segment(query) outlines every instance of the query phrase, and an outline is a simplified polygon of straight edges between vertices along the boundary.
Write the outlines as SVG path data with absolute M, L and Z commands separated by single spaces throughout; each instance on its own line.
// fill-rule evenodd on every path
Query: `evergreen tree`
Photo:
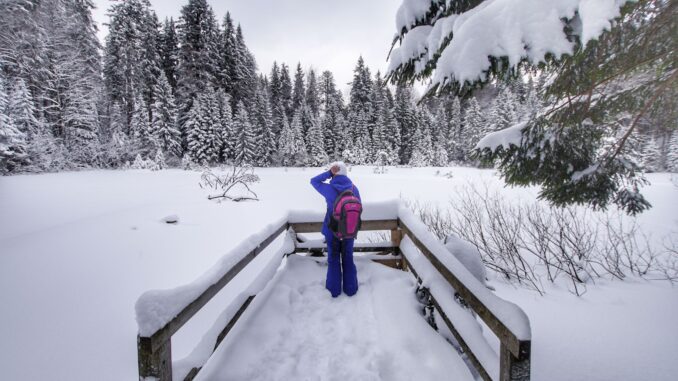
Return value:
M 153 160 L 155 164 L 155 166 L 154 170 L 160 170 L 165 169 L 168 167 L 167 166 L 163 152 L 161 149 L 158 149 Z
M 222 139 L 223 133 L 222 117 L 220 113 L 221 111 L 221 107 L 217 93 L 212 87 L 208 87 L 203 95 L 203 106 L 206 113 L 205 118 L 208 133 L 206 137 L 207 151 L 209 155 L 209 162 L 214 163 L 220 161 L 221 155 L 223 151 L 223 143 Z
M 160 35 L 159 48 L 159 52 L 161 67 L 172 90 L 176 89 L 177 82 L 176 73 L 178 62 L 179 52 L 178 39 L 175 24 L 172 18 L 166 18 L 163 25 L 163 29 Z
M 306 165 L 308 157 L 305 144 L 301 132 L 302 128 L 301 121 L 301 111 L 297 111 L 293 117 L 291 125 L 284 121 L 283 122 L 283 127 L 280 138 L 278 155 L 279 155 L 281 164 L 285 166 L 299 166 Z
M 678 173 L 678 130 L 674 130 L 671 135 L 668 145 L 667 160 L 667 169 L 671 172 Z
M 370 113 L 371 105 L 372 82 L 369 68 L 364 63 L 362 56 L 360 56 L 358 61 L 354 70 L 354 76 L 351 85 L 349 109 L 357 113 L 361 111 L 367 114 Z
M 284 108 L 277 105 L 281 102 L 282 82 L 281 84 L 280 71 L 277 62 L 274 61 L 270 76 L 269 95 L 269 103 L 272 109 L 273 114 L 272 119 L 272 131 L 275 136 L 279 136 L 282 126 L 282 117 L 281 112 L 284 113 Z
M 27 153 L 27 146 L 26 135 L 16 127 L 13 120 L 8 113 L 8 98 L 4 79 L 0 77 L 0 173 L 5 174 L 17 171 L 22 166 L 28 163 Z
M 156 100 L 152 108 L 153 118 L 151 122 L 152 130 L 159 149 L 178 158 L 181 154 L 181 136 L 177 127 L 176 108 L 171 87 L 163 71 L 160 76 L 154 92 L 156 95 Z
M 464 149 L 462 135 L 463 130 L 462 127 L 462 115 L 459 97 L 453 96 L 452 102 L 450 106 L 448 134 L 447 139 L 446 149 L 449 159 L 459 161 L 463 160 L 463 151 Z
M 300 109 L 305 102 L 305 95 L 304 74 L 300 63 L 298 63 L 295 75 L 294 82 L 294 88 L 292 98 L 292 112 L 295 112 Z
M 467 106 L 464 113 L 463 124 L 463 132 L 461 137 L 462 143 L 461 145 L 463 148 L 460 154 L 462 161 L 467 161 L 469 158 L 468 154 L 483 136 L 484 128 L 484 119 L 482 111 L 476 98 L 472 97 L 468 102 Z
M 280 101 L 283 107 L 284 107 L 285 115 L 292 119 L 294 112 L 292 105 L 292 84 L 289 69 L 286 64 L 283 63 L 281 66 L 280 75 Z
M 350 111 L 347 122 L 347 129 L 343 135 L 344 140 L 342 143 L 343 150 L 342 155 L 347 162 L 360 165 L 368 163 L 371 159 L 371 153 L 372 143 L 368 131 L 368 121 L 367 117 L 363 111 L 354 112 Z
M 399 148 L 401 145 L 401 141 L 400 128 L 394 115 L 393 107 L 388 107 L 385 112 L 385 127 L 386 137 L 388 141 L 388 149 L 387 153 L 388 161 L 384 164 L 395 165 L 400 163 Z
M 160 57 L 158 51 L 158 39 L 157 20 L 155 15 L 150 9 L 150 4 L 148 0 L 132 0 L 113 4 L 109 10 L 110 17 L 109 30 L 106 40 L 103 71 L 107 93 L 112 101 L 121 105 L 123 113 L 126 117 L 127 123 L 131 122 L 132 114 L 137 103 L 135 97 L 139 94 L 143 95 L 145 105 L 152 101 L 153 87 L 160 70 Z
M 128 135 L 124 132 L 125 130 L 126 119 L 118 103 L 114 102 L 109 113 L 110 119 L 109 131 L 111 135 L 106 148 L 108 152 L 107 154 L 110 166 L 120 166 L 125 160 L 129 160 L 130 151 Z
M 34 102 L 25 82 L 22 78 L 18 78 L 14 86 L 8 111 L 13 121 L 14 125 L 28 137 L 30 137 L 37 133 L 40 128 L 39 122 L 36 117 L 36 110 Z
M 254 107 L 252 112 L 255 135 L 258 143 L 256 147 L 256 151 L 257 165 L 264 166 L 270 165 L 276 150 L 276 138 L 273 132 L 273 115 L 265 85 L 262 82 L 257 90 Z
M 416 167 L 429 166 L 433 163 L 431 162 L 432 144 L 432 140 L 428 129 L 423 126 L 418 127 L 413 136 L 414 145 L 412 155 L 410 159 L 409 164 Z
M 493 102 L 487 121 L 487 129 L 483 132 L 483 136 L 491 132 L 498 131 L 515 125 L 519 120 L 520 113 L 518 101 L 512 90 L 511 86 L 505 86 L 500 92 Z
M 659 146 L 656 140 L 653 136 L 646 136 L 643 143 L 641 158 L 644 171 L 649 172 L 656 172 L 660 170 L 660 153 Z
M 222 144 L 219 154 L 219 158 L 224 162 L 234 159 L 236 130 L 235 131 L 232 119 L 232 110 L 230 104 L 230 97 L 225 93 L 223 89 L 219 89 L 215 95 L 217 104 L 220 136 L 220 140 Z
M 194 101 L 200 93 L 209 87 L 217 87 L 220 74 L 219 49 L 219 29 L 212 8 L 208 5 L 206 0 L 189 0 L 188 4 L 182 7 L 180 21 L 178 27 L 179 47 L 179 63 L 177 69 L 177 97 L 179 125 L 186 129 L 185 125 Z M 204 158 L 192 155 L 194 160 L 203 160 Z
M 155 139 L 156 135 L 152 129 L 151 122 L 149 119 L 148 107 L 145 102 L 144 98 L 139 93 L 135 99 L 132 117 L 130 124 L 130 136 L 132 137 L 134 144 L 134 149 L 143 156 L 147 156 L 158 148 L 157 143 Z
M 230 12 L 227 12 L 223 23 L 224 30 L 222 37 L 220 54 L 221 58 L 221 75 L 222 88 L 228 93 L 233 93 L 235 89 L 235 83 L 237 74 L 238 56 L 238 44 L 236 38 L 236 29 L 230 14 Z
M 185 126 L 187 145 L 187 153 L 193 162 L 202 165 L 206 165 L 210 162 L 212 155 L 210 151 L 208 134 L 210 133 L 208 122 L 206 119 L 206 111 L 204 107 L 203 97 L 198 97 L 193 103 L 187 117 Z
M 328 162 L 328 157 L 325 150 L 324 143 L 323 134 L 321 127 L 316 118 L 312 118 L 312 123 L 308 130 L 307 138 L 308 158 L 308 164 L 312 166 L 320 166 Z M 310 110 L 310 107 L 306 107 Z
M 440 129 L 438 131 L 438 135 L 434 141 L 433 148 L 433 152 L 431 157 L 431 161 L 432 165 L 441 167 L 449 165 L 449 158 L 448 153 L 446 147 L 446 138 L 444 130 Z
M 414 136 L 417 126 L 415 107 L 411 88 L 404 85 L 397 85 L 394 101 L 395 103 L 395 109 L 394 116 L 399 126 L 401 139 L 401 144 L 399 148 L 400 163 L 409 163 L 414 145 Z
M 238 102 L 242 101 L 246 106 L 250 106 L 254 100 L 254 96 L 257 84 L 257 78 L 256 73 L 257 69 L 254 57 L 245 44 L 242 28 L 239 24 L 236 29 L 236 42 L 235 71 L 232 77 L 233 85 L 233 90 L 231 93 L 234 102 Z
M 250 120 L 250 118 L 243 102 L 238 102 L 237 109 L 233 122 L 236 133 L 234 151 L 234 160 L 237 165 L 252 165 L 255 163 L 256 147 L 254 129 Z
M 279 137 L 278 152 L 277 154 L 279 163 L 284 166 L 289 166 L 294 165 L 294 156 L 296 152 L 295 147 L 294 132 L 291 127 L 286 118 L 282 119 L 282 125 L 281 132 Z
M 305 99 L 308 106 L 313 115 L 317 118 L 320 114 L 320 98 L 316 76 L 314 70 L 310 68 L 308 76 Z

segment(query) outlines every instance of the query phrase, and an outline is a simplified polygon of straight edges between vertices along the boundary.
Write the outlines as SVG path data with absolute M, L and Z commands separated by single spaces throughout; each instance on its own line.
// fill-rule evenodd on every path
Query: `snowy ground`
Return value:
M 262 201 L 258 203 L 214 203 L 206 200 L 204 191 L 198 187 L 199 173 L 174 170 L 157 172 L 135 171 L 97 171 L 0 178 L 0 305 L 0 370 L 6 380 L 130 380 L 136 378 L 136 325 L 133 305 L 140 294 L 149 289 L 174 287 L 192 281 L 247 236 L 284 214 L 287 209 L 323 209 L 323 202 L 307 182 L 319 169 L 260 169 L 261 183 L 254 187 Z M 671 380 L 678 374 L 678 289 L 661 282 L 630 281 L 626 282 L 597 282 L 582 299 L 552 287 L 544 298 L 532 292 L 495 282 L 499 295 L 521 305 L 531 319 L 533 335 L 533 380 Z M 435 174 L 438 169 L 391 169 L 387 175 L 373 175 L 371 168 L 356 168 L 351 174 L 365 200 L 376 201 L 400 197 L 444 203 L 453 195 L 454 187 L 469 182 L 485 182 L 514 198 L 528 199 L 536 194 L 536 189 L 505 189 L 492 171 L 460 168 L 442 169 L 454 173 L 452 180 Z M 651 185 L 645 192 L 655 207 L 640 217 L 639 223 L 656 238 L 678 230 L 678 191 L 667 174 L 650 175 Z M 173 338 L 173 353 L 176 360 L 187 355 L 238 288 L 252 273 L 245 272 Z M 374 313 L 380 306 L 367 300 L 371 293 L 366 292 L 354 300 L 340 299 L 335 305 Z M 320 303 L 319 272 L 313 275 L 316 288 L 309 288 L 309 303 Z M 163 223 L 162 218 L 175 213 L 181 220 L 176 226 Z M 298 365 L 312 360 L 295 351 L 289 355 Z M 366 333 L 356 347 L 380 338 Z M 362 267 L 364 279 L 374 279 L 374 269 Z M 284 368 L 289 380 L 296 377 L 292 368 Z M 372 294 L 381 292 L 378 282 L 372 285 Z M 285 309 L 303 308 L 290 301 Z M 299 325 L 287 326 L 292 335 Z M 244 361 L 239 371 L 248 372 Z M 272 294 L 270 300 L 283 300 Z M 358 306 L 370 305 L 371 311 Z M 377 369 L 366 366 L 364 372 Z M 396 277 L 392 282 L 406 282 Z M 278 281 L 286 283 L 283 274 Z

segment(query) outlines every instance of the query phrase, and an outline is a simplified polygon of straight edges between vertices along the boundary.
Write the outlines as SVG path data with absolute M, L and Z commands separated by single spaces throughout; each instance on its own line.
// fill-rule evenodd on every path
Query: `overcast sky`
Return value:
M 373 72 L 386 70 L 386 58 L 395 29 L 395 13 L 402 0 L 213 0 L 208 0 L 221 24 L 226 11 L 230 11 L 234 20 L 242 25 L 247 45 L 255 55 L 260 70 L 268 75 L 274 60 L 287 63 L 293 70 L 299 60 L 305 69 L 312 67 L 318 72 L 329 69 L 333 72 L 340 88 L 345 91 L 348 83 L 352 80 L 352 71 L 360 54 Z M 179 18 L 181 8 L 189 0 L 150 0 L 152 6 L 161 21 L 166 17 Z M 100 28 L 99 35 L 102 41 L 108 30 L 102 24 L 108 22 L 107 11 L 113 1 L 105 0 L 96 0 L 95 18 Z

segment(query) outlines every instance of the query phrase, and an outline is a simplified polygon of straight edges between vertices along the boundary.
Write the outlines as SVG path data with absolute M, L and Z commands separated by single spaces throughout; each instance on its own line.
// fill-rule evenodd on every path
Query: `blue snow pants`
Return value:
M 353 258 L 353 250 L 354 240 L 350 239 L 342 241 L 333 236 L 326 236 L 328 251 L 328 269 L 326 281 L 326 287 L 330 292 L 333 297 L 338 297 L 342 291 L 342 282 L 343 284 L 343 292 L 349 296 L 353 296 L 358 290 L 357 270 Z

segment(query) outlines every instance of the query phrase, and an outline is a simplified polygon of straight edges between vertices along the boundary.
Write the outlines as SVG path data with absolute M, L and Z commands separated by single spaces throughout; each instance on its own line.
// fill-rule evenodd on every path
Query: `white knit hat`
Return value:
M 335 166 L 335 165 L 339 167 L 339 171 L 335 174 L 339 175 L 343 175 L 346 176 L 347 174 L 347 169 L 346 164 L 342 161 L 337 161 L 331 165 L 331 167 Z

